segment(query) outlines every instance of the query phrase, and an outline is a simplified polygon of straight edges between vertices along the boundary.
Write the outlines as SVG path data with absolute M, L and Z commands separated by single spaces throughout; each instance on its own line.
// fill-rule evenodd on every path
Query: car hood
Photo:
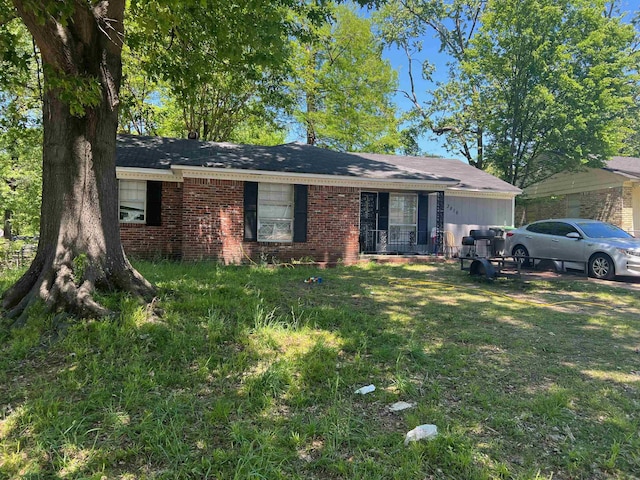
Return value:
M 617 248 L 640 250 L 640 239 L 636 238 L 586 238 L 585 241 L 610 246 Z

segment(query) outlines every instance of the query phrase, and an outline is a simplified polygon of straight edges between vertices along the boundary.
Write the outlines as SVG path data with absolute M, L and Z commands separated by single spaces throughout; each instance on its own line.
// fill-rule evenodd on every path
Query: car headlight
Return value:
M 621 253 L 625 255 L 632 256 L 639 256 L 640 258 L 640 250 L 634 250 L 630 249 L 618 248 L 617 250 Z

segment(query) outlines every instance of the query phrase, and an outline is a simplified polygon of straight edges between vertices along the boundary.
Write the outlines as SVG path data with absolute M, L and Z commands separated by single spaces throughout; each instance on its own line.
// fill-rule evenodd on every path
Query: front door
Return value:
M 365 253 L 376 251 L 377 209 L 377 203 L 378 197 L 377 193 L 364 192 L 361 194 L 360 217 L 360 251 Z

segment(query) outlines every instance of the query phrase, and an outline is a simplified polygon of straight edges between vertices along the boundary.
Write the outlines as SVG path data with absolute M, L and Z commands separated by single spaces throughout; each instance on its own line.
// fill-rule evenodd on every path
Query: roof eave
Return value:
M 451 187 L 446 190 L 447 195 L 454 196 L 488 197 L 497 198 L 514 198 L 517 196 L 522 194 L 522 190 L 508 190 L 486 189 L 462 188 Z
M 441 179 L 431 180 L 387 178 L 366 178 L 354 176 L 312 174 L 221 168 L 174 165 L 169 169 L 157 169 L 138 167 L 116 167 L 116 174 L 119 179 L 167 181 L 168 182 L 183 182 L 185 178 L 206 178 L 241 181 L 254 181 L 259 182 L 319 185 L 346 187 L 378 189 L 446 191 L 448 195 L 459 196 L 491 197 L 512 198 L 522 193 L 520 189 L 515 190 L 478 189 L 457 187 L 458 181 Z
M 371 178 L 357 176 L 318 174 L 237 169 L 226 168 L 201 167 L 178 165 L 172 165 L 172 171 L 184 178 L 210 178 L 243 181 L 257 181 L 277 183 L 303 183 L 311 185 L 322 185 L 367 188 L 394 188 L 404 190 L 444 190 L 457 184 L 458 180 L 430 179 Z
M 617 174 L 630 179 L 638 179 L 640 178 L 640 174 L 639 174 L 635 172 L 630 172 L 617 169 L 609 168 L 604 167 L 603 170 L 607 171 L 614 174 Z
M 183 180 L 181 176 L 169 169 L 159 169 L 140 167 L 128 167 L 116 166 L 116 175 L 118 179 L 146 180 L 150 180 L 170 182 L 182 182 Z

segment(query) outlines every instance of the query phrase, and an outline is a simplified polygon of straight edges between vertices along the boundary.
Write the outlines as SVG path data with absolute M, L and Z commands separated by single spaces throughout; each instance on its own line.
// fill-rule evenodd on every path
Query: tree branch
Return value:
M 17 0 L 13 0 L 13 3 L 20 16 L 34 39 L 39 49 L 44 62 L 58 70 L 62 71 L 68 74 L 78 74 L 76 66 L 69 52 L 73 51 L 73 41 L 69 31 L 53 17 L 44 11 L 38 12 L 26 7 L 23 2 Z M 45 16 L 44 24 L 40 16 Z

